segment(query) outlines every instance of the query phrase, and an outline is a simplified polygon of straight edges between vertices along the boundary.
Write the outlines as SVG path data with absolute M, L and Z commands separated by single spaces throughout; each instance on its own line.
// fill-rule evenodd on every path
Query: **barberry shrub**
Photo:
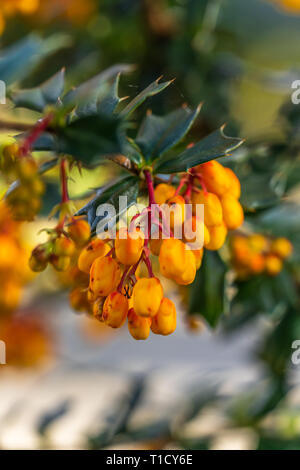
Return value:
M 34 248 L 28 264 L 34 272 L 43 271 L 50 264 L 56 271 L 69 272 L 71 280 L 70 303 L 75 310 L 84 311 L 114 328 L 122 326 L 129 314 L 129 331 L 135 339 L 146 339 L 150 332 L 165 335 L 172 333 L 176 326 L 176 313 L 174 303 L 165 297 L 162 282 L 164 277 L 182 286 L 191 285 L 201 267 L 204 250 L 215 251 L 222 247 L 229 231 L 237 228 L 243 223 L 243 210 L 240 204 L 240 184 L 234 173 L 215 160 L 231 152 L 242 144 L 242 139 L 225 136 L 223 127 L 199 141 L 190 141 L 188 133 L 198 117 L 201 106 L 191 109 L 185 105 L 164 116 L 157 116 L 148 111 L 139 124 L 140 113 L 135 113 L 145 100 L 167 88 L 173 82 L 157 79 L 127 103 L 119 95 L 119 84 L 121 73 L 128 73 L 132 67 L 125 64 L 111 67 L 88 81 L 69 91 L 65 89 L 65 70 L 60 71 L 38 87 L 30 89 L 10 89 L 10 97 L 15 106 L 33 110 L 41 115 L 36 124 L 1 145 L 0 163 L 2 172 L 8 181 L 13 181 L 5 196 L 6 204 L 19 221 L 33 220 L 40 211 L 47 188 L 45 182 L 46 173 L 58 166 L 60 175 L 61 201 L 52 210 L 51 215 L 58 214 L 57 227 L 46 229 L 48 239 Z M 68 177 L 71 167 L 98 167 L 106 159 L 122 171 L 119 178 L 88 196 L 88 203 L 74 211 L 68 190 Z M 106 203 L 112 204 L 115 213 L 105 221 L 110 229 L 115 229 L 115 236 L 104 231 L 103 215 L 98 210 Z M 139 202 L 141 197 L 148 200 L 143 210 L 135 210 L 126 229 L 122 226 L 122 217 Z M 196 207 L 200 204 L 204 209 L 204 217 L 200 218 Z M 159 271 L 155 271 L 152 262 L 154 257 L 158 258 Z M 43 159 L 36 158 L 43 150 Z M 191 225 L 191 233 L 185 229 Z M 194 241 L 201 239 L 199 246 Z

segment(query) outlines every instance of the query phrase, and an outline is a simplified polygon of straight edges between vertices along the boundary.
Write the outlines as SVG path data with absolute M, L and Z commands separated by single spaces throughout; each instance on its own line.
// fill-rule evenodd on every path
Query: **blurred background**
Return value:
M 164 286 L 176 302 L 179 319 L 176 333 L 168 337 L 153 336 L 146 342 L 135 341 L 127 334 L 126 327 L 117 332 L 73 311 L 69 305 L 67 290 L 69 280 L 49 270 L 36 277 L 28 270 L 26 260 L 30 251 L 44 236 L 39 230 L 56 222 L 47 220 L 47 214 L 60 199 L 55 172 L 49 173 L 42 217 L 28 225 L 17 224 L 2 210 L 0 214 L 0 339 L 6 342 L 7 365 L 0 365 L 0 449 L 46 449 L 118 448 L 131 449 L 300 449 L 300 366 L 291 362 L 293 340 L 300 339 L 299 293 L 300 279 L 299 137 L 300 111 L 291 104 L 291 83 L 300 78 L 300 0 L 141 0 L 0 0 L 0 54 L 17 42 L 30 39 L 40 42 L 41 59 L 35 63 L 29 76 L 17 75 L 14 86 L 34 87 L 65 66 L 68 87 L 74 86 L 115 63 L 135 64 L 134 71 L 121 77 L 121 96 L 133 96 L 160 76 L 176 80 L 164 93 L 152 98 L 140 112 L 150 108 L 159 115 L 186 103 L 192 108 L 204 101 L 200 117 L 192 131 L 198 139 L 227 122 L 226 133 L 246 138 L 246 144 L 228 161 L 242 182 L 242 200 L 246 213 L 246 227 L 251 231 L 288 238 L 294 246 L 293 255 L 278 278 L 267 279 L 260 277 L 234 284 L 232 271 L 226 273 L 226 294 L 231 302 L 217 327 L 213 330 L 201 315 L 203 297 L 199 289 L 197 307 L 191 307 L 189 290 L 178 291 L 170 284 Z M 78 198 L 88 189 L 108 182 L 117 170 L 107 163 L 95 171 L 83 170 L 83 178 L 78 178 L 77 169 L 70 181 L 70 196 Z M 0 106 L 0 121 L 35 123 L 37 113 L 12 108 L 10 102 Z M 212 297 L 220 295 L 217 285 L 211 285 Z M 1 180 L 0 193 L 4 194 L 7 185 Z M 12 252 L 16 243 L 20 251 Z M 8 133 L 0 126 L 2 136 Z

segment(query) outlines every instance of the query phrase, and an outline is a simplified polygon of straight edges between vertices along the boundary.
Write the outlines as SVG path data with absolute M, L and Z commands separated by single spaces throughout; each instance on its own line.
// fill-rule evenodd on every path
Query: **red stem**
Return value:
M 28 154 L 32 147 L 34 143 L 38 138 L 46 129 L 50 123 L 53 117 L 52 113 L 49 114 L 42 119 L 38 121 L 24 141 L 21 147 L 20 148 L 20 156 L 24 157 Z
M 60 164 L 61 181 L 62 195 L 62 203 L 65 203 L 69 201 L 68 188 L 67 183 L 66 164 L 66 159 L 62 158 Z

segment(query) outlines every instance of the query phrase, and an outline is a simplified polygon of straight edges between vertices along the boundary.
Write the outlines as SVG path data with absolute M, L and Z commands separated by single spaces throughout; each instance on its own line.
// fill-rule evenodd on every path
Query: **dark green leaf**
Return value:
M 133 176 L 129 176 L 119 180 L 110 186 L 106 186 L 98 190 L 97 194 L 87 205 L 80 209 L 77 215 L 86 215 L 93 231 L 95 231 L 98 224 L 101 220 L 101 217 L 97 216 L 97 209 L 100 205 L 108 203 L 112 204 L 115 207 L 117 216 L 114 222 L 117 223 L 118 219 L 128 207 L 136 203 L 139 189 L 139 181 L 137 177 Z M 121 210 L 119 203 L 119 196 L 127 196 L 127 205 Z
M 38 87 L 31 89 L 17 91 L 12 94 L 12 99 L 16 107 L 22 107 L 30 109 L 37 111 L 42 112 L 46 106 L 52 104 L 56 104 L 63 91 L 64 87 L 64 80 L 65 70 L 63 69 Z
M 63 106 L 69 109 L 79 105 L 82 105 L 82 113 L 87 106 L 91 106 L 94 110 L 99 100 L 103 99 L 110 89 L 110 80 L 114 78 L 122 72 L 128 72 L 132 70 L 132 66 L 127 64 L 117 64 L 105 70 L 96 76 L 90 79 L 66 94 L 63 98 Z M 80 114 L 80 107 L 79 112 Z
M 120 121 L 115 117 L 111 117 L 96 115 L 80 118 L 75 120 L 65 127 L 57 130 L 58 138 L 58 148 L 59 152 L 71 155 L 76 159 L 81 161 L 84 165 L 91 165 L 97 162 L 99 158 L 110 154 L 119 153 L 121 149 L 118 132 Z
M 173 80 L 165 82 L 159 83 L 161 77 L 160 77 L 149 85 L 149 86 L 140 93 L 123 109 L 121 113 L 120 112 L 121 117 L 127 117 L 146 100 L 146 99 L 159 93 L 162 91 L 173 82 Z
M 210 134 L 192 147 L 187 149 L 179 155 L 160 159 L 156 161 L 155 169 L 156 173 L 168 173 L 185 172 L 190 168 L 205 162 L 224 156 L 228 154 L 237 148 L 243 143 L 243 139 L 228 137 L 223 133 L 224 125 L 221 129 Z
M 203 316 L 212 328 L 216 327 L 222 314 L 226 311 L 227 307 L 226 305 L 225 290 L 226 284 L 225 279 L 227 268 L 217 252 L 210 251 L 206 250 L 204 256 L 202 266 L 198 271 L 195 280 L 190 289 L 190 296 L 189 313 L 193 314 L 197 313 Z
M 193 124 L 201 109 L 201 105 L 200 105 L 193 111 L 187 107 L 183 107 L 172 112 L 164 116 L 157 116 L 149 113 L 144 120 L 137 136 L 136 141 L 147 161 L 152 161 L 159 157 L 182 140 Z

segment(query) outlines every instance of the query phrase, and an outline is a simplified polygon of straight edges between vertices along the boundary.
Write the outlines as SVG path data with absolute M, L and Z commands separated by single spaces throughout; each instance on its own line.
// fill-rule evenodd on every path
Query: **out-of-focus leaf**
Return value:
M 101 188 L 96 195 L 89 203 L 79 210 L 78 215 L 87 215 L 92 231 L 94 232 L 98 224 L 101 220 L 101 216 L 97 216 L 97 208 L 103 204 L 110 203 L 116 208 L 116 217 L 112 224 L 116 223 L 121 215 L 130 207 L 137 202 L 137 199 L 139 187 L 139 181 L 137 177 L 133 176 L 129 176 L 118 180 L 118 181 L 111 185 Z M 121 207 L 120 208 L 119 196 L 127 196 L 127 204 Z
M 149 85 L 149 86 L 140 93 L 131 101 L 128 104 L 122 111 L 121 114 L 120 112 L 121 117 L 127 117 L 145 101 L 146 99 L 159 93 L 162 91 L 173 82 L 173 80 L 165 82 L 159 82 L 161 77 L 160 77 Z
M 96 115 L 83 117 L 75 120 L 63 128 L 58 129 L 58 148 L 59 152 L 71 155 L 76 159 L 81 161 L 84 165 L 91 165 L 97 162 L 100 158 L 110 154 L 120 153 L 121 149 L 118 133 L 120 121 L 117 117 L 112 117 Z
M 69 38 L 65 35 L 55 35 L 47 39 L 43 39 L 35 35 L 30 35 L 2 52 L 0 59 L 0 80 L 2 80 L 8 85 L 16 81 L 20 81 L 26 77 L 40 61 L 53 52 L 65 46 L 69 43 Z
M 191 286 L 190 291 L 190 296 L 189 313 L 193 314 L 197 313 L 202 315 L 213 329 L 217 326 L 221 316 L 227 310 L 225 289 L 226 287 L 226 277 L 227 267 L 220 257 L 217 251 L 215 252 L 206 250 L 204 256 L 201 268 L 198 271 L 195 280 Z
M 147 115 L 142 124 L 136 139 L 136 142 L 139 146 L 146 160 L 151 161 L 159 157 L 182 140 L 193 124 L 199 113 L 202 105 L 200 105 L 193 111 L 187 107 L 183 107 L 172 112 L 164 116 L 158 116 L 151 114 Z
M 286 185 L 286 177 L 282 174 L 275 174 L 271 172 L 266 173 L 255 173 L 249 173 L 245 177 L 240 179 L 242 188 L 241 203 L 246 209 L 253 210 L 264 209 L 272 206 L 278 203 L 284 194 Z
M 185 172 L 190 168 L 202 163 L 227 155 L 240 146 L 243 142 L 243 140 L 239 138 L 234 138 L 226 136 L 223 131 L 224 127 L 212 133 L 193 146 L 175 157 L 173 156 L 156 160 L 155 169 L 156 173 L 166 173 Z
M 292 343 L 300 338 L 300 324 L 299 309 L 291 308 L 277 325 L 275 329 L 271 331 L 261 347 L 259 353 L 259 357 L 266 363 L 273 374 L 281 376 L 287 373 L 287 366 L 291 361 L 291 356 L 293 352 L 292 347 Z
M 63 98 L 63 107 L 70 109 L 76 106 L 82 106 L 82 113 L 87 106 L 92 106 L 93 110 L 96 103 L 108 93 L 110 80 L 114 78 L 123 72 L 129 72 L 132 70 L 132 66 L 127 64 L 118 64 L 109 68 L 70 91 Z
M 56 74 L 38 87 L 30 89 L 20 90 L 13 93 L 12 99 L 16 107 L 22 107 L 30 109 L 37 111 L 42 112 L 46 106 L 52 104 L 56 104 L 58 99 L 61 95 L 63 91 L 64 87 L 64 80 L 65 70 L 63 69 Z

